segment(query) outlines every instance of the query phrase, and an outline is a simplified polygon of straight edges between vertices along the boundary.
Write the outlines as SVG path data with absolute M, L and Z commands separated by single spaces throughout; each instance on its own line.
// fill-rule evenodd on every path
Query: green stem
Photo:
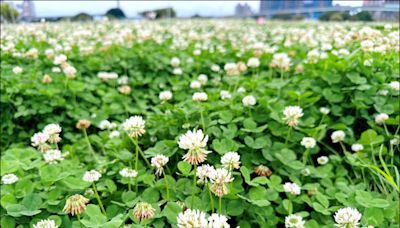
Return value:
M 137 138 L 136 137 L 134 141 L 135 143 L 135 169 L 138 173 L 139 168 L 138 170 L 139 160 L 139 147 L 137 142 Z M 135 178 L 135 191 L 138 192 L 138 178 Z
M 203 114 L 203 112 L 202 107 L 200 112 L 201 118 L 202 126 L 204 133 L 205 134 L 206 134 L 206 130 Z
M 192 189 L 191 204 L 191 209 L 195 208 L 194 207 L 194 198 L 196 186 L 196 177 L 197 169 L 197 165 L 194 165 L 194 173 L 193 182 Z
M 164 168 L 163 170 L 164 179 L 167 195 L 167 200 L 171 199 L 170 198 L 169 187 L 167 177 L 165 173 Z
M 131 191 L 131 185 L 130 181 L 132 180 L 129 180 L 128 185 L 128 190 Z
M 287 134 L 285 142 L 285 147 L 287 145 L 290 135 L 291 135 L 292 127 L 290 126 Z
M 384 128 L 387 136 L 388 136 L 389 138 L 390 134 L 385 123 L 383 123 Z
M 339 142 L 342 148 L 343 152 L 347 152 L 347 151 L 343 143 L 341 141 Z
M 136 140 L 138 139 L 135 140 L 128 135 L 128 133 L 125 134 L 127 134 L 129 139 L 134 143 L 137 148 L 138 146 L 139 153 L 140 153 L 142 157 L 145 161 L 149 168 L 151 168 L 151 165 L 147 158 L 145 156 L 143 152 L 139 146 L 137 141 Z
M 212 193 L 210 189 L 209 183 L 207 183 L 207 186 L 206 186 L 208 190 L 210 199 L 211 209 L 212 213 L 214 213 L 214 201 Z
M 310 149 L 308 148 L 307 148 L 304 153 L 303 158 L 303 164 L 306 164 L 307 160 L 309 156 Z
M 80 215 L 81 214 L 77 213 L 77 218 L 80 225 L 81 228 L 82 226 L 82 224 L 80 219 Z
M 219 197 L 219 214 L 222 215 L 222 197 Z
M 97 162 L 98 162 L 98 159 L 92 147 L 85 128 L 84 130 L 83 128 L 84 135 L 88 146 L 90 151 Z
M 94 182 L 92 182 L 92 186 L 96 197 L 99 204 L 101 210 L 104 215 L 106 215 L 106 212 L 104 208 L 101 200 L 96 188 L 96 186 Z

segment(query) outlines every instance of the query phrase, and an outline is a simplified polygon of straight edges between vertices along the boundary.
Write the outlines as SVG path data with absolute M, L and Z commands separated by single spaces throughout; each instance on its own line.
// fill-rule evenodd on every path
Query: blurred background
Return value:
M 340 1 L 330 0 L 272 0 L 250 1 L 126 1 L 120 0 L 98 1 L 93 0 L 81 1 L 48 1 L 22 0 L 16 1 L 0 0 L 1 4 L 1 14 L 0 18 L 2 23 L 53 21 L 85 21 L 109 19 L 134 20 L 148 20 L 178 18 L 251 18 L 262 21 L 267 20 L 311 20 L 334 21 L 399 21 L 399 0 L 368 0 L 348 1 L 344 0 Z

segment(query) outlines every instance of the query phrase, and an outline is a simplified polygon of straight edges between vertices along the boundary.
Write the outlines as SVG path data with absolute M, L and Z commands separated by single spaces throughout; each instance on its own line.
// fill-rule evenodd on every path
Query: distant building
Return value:
M 332 0 L 261 0 L 260 3 L 260 13 L 267 13 L 271 11 L 272 11 L 298 9 L 308 8 L 307 9 L 317 8 L 332 7 Z M 309 13 L 302 15 L 308 18 L 312 18 L 316 19 L 317 17 L 318 19 L 321 14 L 322 13 Z
M 20 19 L 23 21 L 30 21 L 34 20 L 36 15 L 35 14 L 34 4 L 33 0 L 23 0 L 22 4 L 20 5 L 19 6 L 19 7 L 21 11 L 20 15 Z
M 240 3 L 236 5 L 235 10 L 235 16 L 240 17 L 245 17 L 253 15 L 253 12 L 251 8 L 247 3 L 241 4 Z
M 332 5 L 332 0 L 261 0 L 260 3 L 260 12 L 264 12 L 272 10 L 295 9 L 298 8 L 308 8 L 327 7 L 331 7 Z

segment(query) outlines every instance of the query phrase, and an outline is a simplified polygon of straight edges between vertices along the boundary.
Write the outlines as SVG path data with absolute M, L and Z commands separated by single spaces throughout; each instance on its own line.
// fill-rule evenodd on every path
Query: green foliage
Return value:
M 330 24 L 272 22 L 262 27 L 251 21 L 170 21 L 138 23 L 118 22 L 68 23 L 28 25 L 29 31 L 13 25 L 2 28 L 1 50 L 0 119 L 1 177 L 13 173 L 19 178 L 14 184 L 1 184 L 0 203 L 1 227 L 31 227 L 42 219 L 52 219 L 59 227 L 120 227 L 127 224 L 133 227 L 176 227 L 178 214 L 193 206 L 209 215 L 219 211 L 219 202 L 232 227 L 283 227 L 287 215 L 294 214 L 302 217 L 306 227 L 334 227 L 334 213 L 342 208 L 353 207 L 362 214 L 359 227 L 396 227 L 399 223 L 399 129 L 400 115 L 399 92 L 391 83 L 399 81 L 398 27 L 389 28 L 376 24 Z M 240 165 L 229 171 L 234 180 L 225 186 L 228 191 L 221 199 L 209 190 L 212 183 L 193 182 L 196 166 L 182 160 L 186 152 L 176 144 L 182 134 L 201 128 L 208 138 L 205 148 L 209 153 L 204 163 L 222 169 L 221 158 L 232 151 L 240 154 Z M 62 128 L 59 144 L 49 143 L 52 149 L 59 148 L 64 159 L 53 162 L 46 161 L 39 147 L 32 145 L 31 137 L 50 123 L 58 123 Z M 63 212 L 67 198 L 78 193 L 89 199 L 86 209 L 79 218 Z M 128 137 L 121 124 L 135 114 L 145 119 L 145 133 L 136 139 Z M 257 55 L 261 66 L 242 71 L 239 76 L 229 76 L 224 67 L 226 63 L 246 62 Z M 303 115 L 296 126 L 289 127 L 282 111 L 293 104 L 303 108 Z M 155 211 L 151 219 L 140 222 L 132 213 L 139 202 L 149 202 Z M 61 54 L 68 56 L 66 62 L 77 70 L 75 78 L 67 78 L 65 72 L 55 72 L 52 67 L 67 68 L 54 63 L 54 58 Z M 105 213 L 93 191 L 93 184 L 83 180 L 85 171 L 95 169 L 103 175 L 95 184 Z M 170 158 L 160 175 L 156 175 L 157 168 L 146 163 L 158 154 Z M 288 70 L 276 68 L 272 62 L 277 53 L 287 53 L 291 60 Z M 134 167 L 138 165 L 136 178 L 123 177 L 120 173 L 122 169 Z M 330 137 L 335 130 L 343 130 L 346 135 L 342 142 L 334 143 Z M 199 74 L 207 74 L 208 80 L 199 88 L 189 88 L 192 82 L 199 79 Z M 285 192 L 285 183 L 296 183 L 300 188 L 300 195 Z M 191 96 L 196 92 L 206 92 L 209 100 L 195 103 Z M 181 75 L 176 75 L 170 61 L 174 56 L 180 59 Z M 85 132 L 75 126 L 80 119 L 88 119 L 92 124 Z M 316 139 L 314 147 L 307 149 L 301 142 L 305 136 Z M 118 74 L 118 79 L 102 79 L 98 72 L 111 72 Z M 257 99 L 255 105 L 244 106 L 243 98 L 250 95 Z M 172 91 L 172 100 L 160 101 L 161 91 Z M 370 39 L 378 50 L 368 51 L 361 44 Z M 111 129 L 101 129 L 100 124 L 105 119 L 117 125 Z M 390 116 L 382 124 L 374 118 L 381 112 Z M 221 90 L 229 91 L 231 98 L 221 99 Z M 315 61 L 310 54 L 317 49 L 319 57 Z M 218 72 L 210 69 L 215 64 L 222 69 Z M 328 108 L 330 113 L 321 113 L 320 107 Z M 326 165 L 320 160 L 323 155 L 328 159 Z M 353 144 L 363 148 L 354 152 Z M 37 56 L 31 53 L 33 48 L 38 50 Z M 379 51 L 380 45 L 385 45 L 385 51 Z M 45 80 L 45 74 L 52 78 L 50 82 Z M 19 74 L 16 66 L 24 69 Z

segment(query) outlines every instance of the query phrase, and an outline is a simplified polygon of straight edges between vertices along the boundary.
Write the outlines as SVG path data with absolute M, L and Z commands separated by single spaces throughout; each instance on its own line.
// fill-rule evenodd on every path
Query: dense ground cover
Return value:
M 82 24 L 36 24 L 1 26 L 1 226 L 6 227 L 175 227 L 334 227 L 398 227 L 399 223 L 399 94 L 399 28 L 394 25 L 366 24 L 270 23 L 259 25 L 252 21 L 166 21 L 134 23 L 103 22 Z

